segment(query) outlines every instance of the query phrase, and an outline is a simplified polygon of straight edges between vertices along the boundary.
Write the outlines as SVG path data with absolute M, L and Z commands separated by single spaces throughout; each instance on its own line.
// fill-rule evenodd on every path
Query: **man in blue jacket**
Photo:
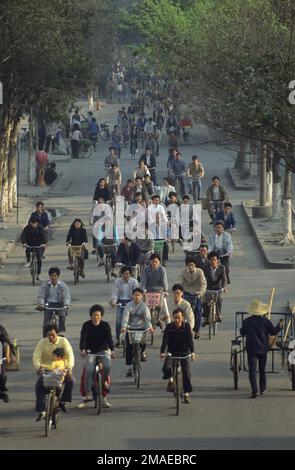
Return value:
M 232 212 L 232 204 L 229 202 L 225 202 L 224 205 L 224 210 L 223 210 L 216 212 L 214 221 L 215 223 L 220 220 L 224 222 L 224 227 L 225 231 L 229 231 L 236 230 L 236 222 L 234 214 Z
M 254 299 L 247 308 L 247 312 L 252 315 L 245 319 L 240 330 L 240 334 L 246 337 L 246 349 L 248 358 L 249 376 L 252 392 L 250 398 L 253 399 L 257 397 L 258 391 L 256 376 L 257 359 L 259 366 L 259 384 L 260 394 L 263 395 L 266 390 L 266 375 L 265 371 L 267 359 L 267 353 L 269 349 L 269 335 L 273 336 L 277 335 L 284 325 L 284 320 L 281 319 L 276 327 L 274 327 L 270 320 L 269 320 L 263 316 L 269 312 L 269 304 L 263 304 L 261 300 L 257 299 Z
M 130 240 L 125 233 L 124 237 L 119 245 L 116 256 L 116 261 L 123 264 L 123 265 L 131 268 L 133 277 L 135 278 L 137 277 L 136 266 L 140 264 L 141 256 L 140 248 L 138 243 Z

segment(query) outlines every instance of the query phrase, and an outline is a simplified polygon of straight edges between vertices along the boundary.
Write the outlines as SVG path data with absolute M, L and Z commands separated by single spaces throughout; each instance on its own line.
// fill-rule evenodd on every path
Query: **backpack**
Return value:
M 6 371 L 19 371 L 20 369 L 20 353 L 19 346 L 16 338 L 15 340 L 14 338 L 13 343 L 14 350 L 13 351 L 11 347 L 11 362 L 10 364 L 6 366 Z

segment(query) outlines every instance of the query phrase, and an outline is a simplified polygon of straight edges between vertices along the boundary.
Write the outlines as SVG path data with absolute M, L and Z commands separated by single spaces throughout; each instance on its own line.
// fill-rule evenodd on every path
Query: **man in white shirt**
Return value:
M 130 267 L 123 266 L 121 270 L 121 277 L 115 280 L 113 284 L 110 304 L 113 308 L 117 305 L 116 316 L 116 341 L 115 347 L 120 347 L 120 333 L 122 321 L 123 314 L 125 305 L 132 300 L 132 295 L 133 291 L 138 285 L 138 281 L 131 276 Z

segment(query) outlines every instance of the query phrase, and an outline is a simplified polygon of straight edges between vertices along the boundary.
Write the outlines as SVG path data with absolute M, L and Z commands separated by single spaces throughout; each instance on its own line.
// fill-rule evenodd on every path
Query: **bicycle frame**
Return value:
M 192 357 L 192 353 L 186 356 L 181 357 L 177 356 L 172 356 L 172 354 L 167 352 L 166 357 L 167 358 L 171 360 L 172 360 L 172 374 L 174 386 L 174 394 L 176 402 L 176 415 L 179 415 L 180 407 L 180 398 L 182 394 L 183 387 L 182 374 L 182 370 L 181 361 Z
M 90 357 L 92 356 L 95 362 L 95 367 L 93 372 L 92 391 L 94 402 L 94 406 L 97 411 L 98 416 L 101 412 L 103 395 L 103 382 L 104 384 L 103 375 L 104 370 L 102 360 L 103 357 L 110 357 L 110 353 L 97 353 L 91 354 L 90 351 L 87 351 L 87 356 Z
M 30 270 L 32 278 L 32 283 L 34 287 L 35 285 L 36 278 L 37 272 L 37 249 L 41 249 L 44 245 L 36 246 L 32 246 L 26 245 L 26 249 L 30 249 L 31 250 L 30 255 Z

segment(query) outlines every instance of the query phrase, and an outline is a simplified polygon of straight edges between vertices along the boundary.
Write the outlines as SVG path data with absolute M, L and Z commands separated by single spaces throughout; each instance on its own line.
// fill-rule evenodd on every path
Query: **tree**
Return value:
M 1 131 L 0 154 L 0 220 L 4 220 L 7 213 L 16 202 L 16 180 L 15 169 L 16 137 L 21 116 L 26 113 L 32 117 L 37 111 L 48 119 L 57 120 L 63 118 L 70 103 L 82 92 L 94 86 L 98 78 L 99 62 L 104 58 L 101 66 L 106 67 L 107 62 L 111 63 L 111 52 L 115 39 L 115 33 L 112 27 L 111 16 L 115 14 L 109 7 L 113 4 L 111 0 L 56 0 L 46 3 L 35 0 L 2 0 L 0 8 L 0 79 L 3 84 L 4 99 L 3 112 L 3 125 Z M 105 58 L 101 45 L 105 41 L 106 27 L 113 38 L 105 48 L 110 55 Z M 34 177 L 34 156 L 31 150 L 28 175 L 32 185 Z

